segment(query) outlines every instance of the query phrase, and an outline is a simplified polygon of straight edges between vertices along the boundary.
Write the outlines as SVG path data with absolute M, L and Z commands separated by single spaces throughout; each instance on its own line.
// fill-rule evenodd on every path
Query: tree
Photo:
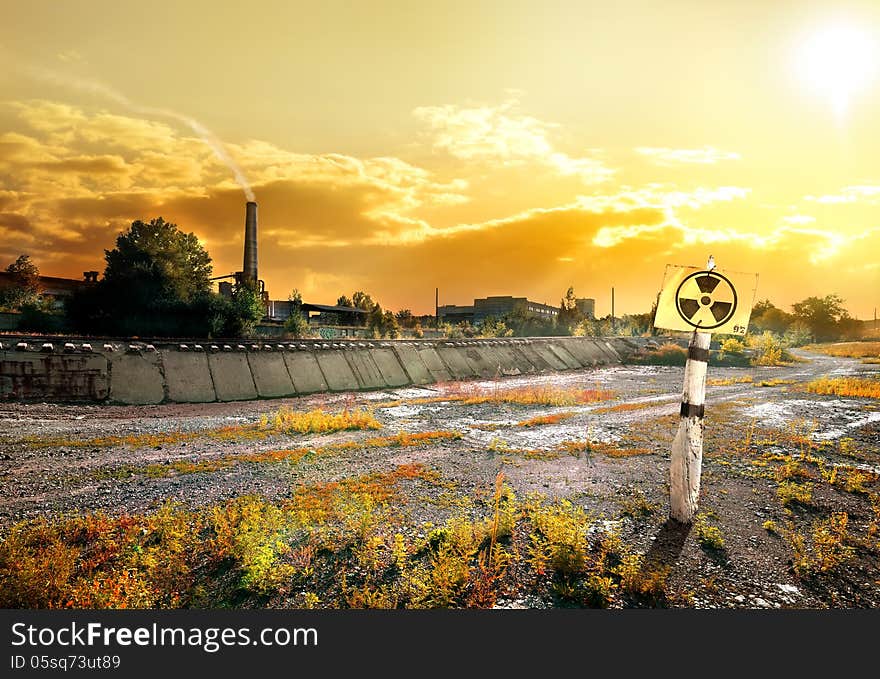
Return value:
M 403 327 L 411 327 L 413 323 L 413 317 L 412 313 L 410 309 L 401 309 L 395 313 L 395 317 L 399 323 Z
M 67 302 L 68 318 L 75 329 L 82 332 L 145 336 L 240 336 L 250 333 L 265 313 L 260 292 L 249 284 L 237 286 L 229 300 L 211 292 L 211 258 L 193 233 L 186 233 L 160 217 L 147 222 L 138 220 L 117 237 L 115 249 L 105 251 L 106 265 L 103 278 L 97 284 L 82 287 Z
M 583 319 L 583 315 L 577 307 L 576 298 L 573 286 L 570 286 L 566 292 L 565 296 L 561 301 L 559 312 L 557 318 L 557 324 L 568 332 Z
M 0 289 L 0 307 L 18 310 L 26 306 L 38 306 L 40 299 L 39 271 L 28 255 L 22 254 L 4 270 L 10 275 L 12 285 Z
M 370 295 L 360 291 L 356 291 L 352 296 L 351 300 L 352 302 L 351 306 L 368 312 L 372 310 L 375 304 Z
M 288 299 L 291 303 L 291 311 L 289 316 L 285 323 L 285 330 L 292 336 L 296 338 L 304 337 L 309 334 L 309 323 L 302 309 L 302 297 L 298 289 L 294 289 L 288 297 Z
M 803 322 L 809 329 L 816 341 L 826 341 L 838 337 L 852 319 L 843 305 L 844 301 L 839 295 L 831 294 L 822 298 L 810 297 L 792 305 L 793 314 L 795 319 Z
M 261 294 L 252 283 L 245 282 L 235 287 L 232 294 L 231 303 L 231 309 L 223 328 L 223 335 L 229 337 L 238 337 L 250 335 L 257 324 L 265 316 L 265 308 Z
M 194 233 L 184 233 L 174 224 L 165 222 L 163 218 L 159 217 L 146 223 L 139 220 L 133 222 L 129 230 L 119 235 L 114 250 L 105 251 L 106 267 L 103 278 L 111 285 L 132 286 L 129 292 L 151 301 L 162 300 L 189 302 L 197 296 L 210 291 L 212 267 L 210 257 Z

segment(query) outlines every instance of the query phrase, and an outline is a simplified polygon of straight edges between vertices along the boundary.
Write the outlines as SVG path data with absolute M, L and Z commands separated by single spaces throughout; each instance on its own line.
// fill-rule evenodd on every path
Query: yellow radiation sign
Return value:
M 679 266 L 667 265 L 663 286 L 659 298 L 654 321 L 654 327 L 670 330 L 687 331 L 697 330 L 704 332 L 742 335 L 746 334 L 757 285 L 757 275 L 737 272 L 725 272 L 714 268 L 710 270 Z

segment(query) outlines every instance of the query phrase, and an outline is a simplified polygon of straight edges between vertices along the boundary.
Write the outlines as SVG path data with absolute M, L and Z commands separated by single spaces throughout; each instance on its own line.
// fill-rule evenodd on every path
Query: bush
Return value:
M 754 352 L 752 360 L 753 365 L 760 366 L 775 366 L 795 361 L 795 358 L 787 351 L 786 346 L 781 338 L 766 330 L 762 335 L 752 336 L 749 340 L 749 345 Z
M 286 321 L 285 324 L 285 330 L 291 337 L 298 338 L 307 337 L 310 333 L 310 327 L 306 318 L 300 313 L 296 311 L 293 311 Z
M 651 365 L 680 366 L 685 365 L 688 353 L 687 349 L 671 342 L 667 342 L 656 349 L 644 351 L 634 356 L 631 360 L 633 363 Z
M 808 325 L 800 321 L 796 321 L 789 326 L 783 337 L 785 344 L 792 347 L 798 347 L 806 345 L 812 342 L 812 334 Z
M 744 343 L 738 339 L 734 338 L 730 338 L 722 341 L 718 357 L 721 361 L 727 356 L 739 357 L 743 356 L 746 348 Z

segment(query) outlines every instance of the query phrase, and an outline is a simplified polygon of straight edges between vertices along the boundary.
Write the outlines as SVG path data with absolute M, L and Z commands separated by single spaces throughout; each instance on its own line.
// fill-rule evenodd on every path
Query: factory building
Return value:
M 555 320 L 558 316 L 559 308 L 530 300 L 524 297 L 502 296 L 492 296 L 475 299 L 473 305 L 447 305 L 439 306 L 437 310 L 440 321 L 446 323 L 455 324 L 466 322 L 476 325 L 491 317 L 497 319 L 513 314 L 548 320 Z M 577 309 L 587 318 L 594 318 L 595 310 L 595 300 L 590 298 L 580 298 L 576 300 Z

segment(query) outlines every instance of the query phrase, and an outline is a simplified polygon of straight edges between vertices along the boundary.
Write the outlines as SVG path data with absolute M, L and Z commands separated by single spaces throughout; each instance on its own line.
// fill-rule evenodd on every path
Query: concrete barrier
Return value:
M 563 362 L 568 369 L 576 369 L 586 367 L 581 363 L 559 343 L 555 340 L 547 343 L 547 347 Z
M 271 398 L 291 395 L 295 394 L 295 389 L 287 369 L 282 353 L 271 352 L 249 352 L 247 358 L 259 397 Z
M 384 378 L 370 352 L 352 349 L 354 350 L 344 352 L 361 389 L 381 389 L 387 386 Z
M 453 380 L 452 374 L 446 366 L 434 346 L 430 345 L 420 345 L 416 351 L 435 382 L 445 382 Z
M 391 348 L 371 348 L 369 352 L 379 369 L 388 387 L 401 387 L 412 383 L 396 355 Z
M 466 359 L 462 350 L 464 346 L 463 344 L 457 345 L 441 343 L 435 349 L 454 379 L 460 380 L 473 378 L 478 376 Z
M 107 360 L 101 355 L 78 355 L 72 356 L 36 353 L 31 353 L 20 356 L 18 352 L 5 352 L 0 352 L 0 397 L 17 400 L 54 399 L 63 398 L 67 400 L 86 401 L 105 400 L 109 391 Z
M 429 384 L 435 380 L 420 356 L 418 351 L 413 345 L 406 343 L 395 343 L 392 347 L 393 351 L 397 354 L 398 359 L 404 368 L 412 384 L 420 385 Z
M 134 353 L 108 353 L 110 390 L 108 399 L 114 403 L 138 405 L 159 404 L 168 398 L 165 385 L 165 380 L 159 354 L 155 353 L 146 354 Z
M 344 352 L 340 350 L 320 350 L 315 353 L 318 363 L 326 381 L 327 386 L 330 391 L 354 391 L 359 389 L 358 381 L 345 357 Z
M 500 376 L 500 367 L 496 360 L 496 356 L 491 352 L 489 347 L 480 347 L 471 345 L 462 348 L 461 354 L 474 373 L 481 378 L 488 378 Z
M 636 341 L 619 338 L 566 338 L 396 341 L 379 343 L 303 340 L 287 344 L 257 342 L 217 344 L 146 344 L 132 340 L 126 343 L 93 341 L 100 349 L 93 352 L 91 343 L 60 338 L 52 343 L 43 338 L 6 344 L 0 350 L 0 398 L 8 400 L 84 401 L 102 403 L 147 404 L 246 400 L 323 392 L 394 388 L 448 381 L 566 370 L 617 363 L 639 348 Z
M 208 364 L 207 355 L 201 351 L 172 351 L 165 352 L 162 356 L 167 392 L 167 400 L 175 402 L 208 402 L 216 400 L 216 395 Z
M 286 353 L 284 357 L 291 379 L 298 394 L 307 394 L 328 391 L 328 386 L 314 353 L 303 351 L 297 351 L 293 353 Z
M 256 399 L 258 394 L 254 376 L 246 352 L 222 352 L 208 355 L 209 367 L 216 394 L 217 400 L 224 401 L 234 401 Z
M 533 366 L 536 372 L 544 372 L 556 369 L 543 358 L 532 344 L 531 339 L 526 341 L 517 343 L 513 348 L 515 353 L 518 353 Z

